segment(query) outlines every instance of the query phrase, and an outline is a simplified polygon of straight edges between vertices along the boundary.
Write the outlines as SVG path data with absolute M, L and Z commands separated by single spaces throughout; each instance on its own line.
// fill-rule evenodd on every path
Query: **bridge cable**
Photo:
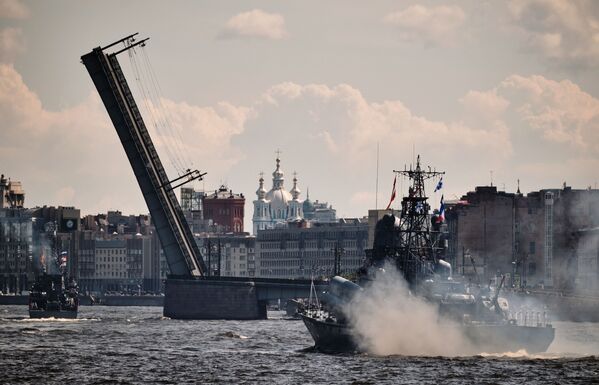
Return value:
M 182 137 L 180 127 L 172 123 L 174 119 L 171 113 L 171 109 L 166 107 L 163 101 L 162 90 L 159 83 L 158 78 L 155 74 L 153 67 L 145 49 L 142 46 L 142 55 L 147 69 L 150 76 L 151 83 L 155 94 L 157 98 L 157 102 L 162 112 L 162 116 L 164 124 L 167 128 L 172 136 L 175 147 L 176 153 L 181 156 L 180 160 L 189 167 L 193 164 L 189 158 L 189 153 L 185 149 L 184 141 Z
M 162 129 L 164 133 L 163 138 L 164 145 L 168 147 L 173 155 L 173 157 L 179 168 L 179 175 L 181 175 L 186 171 L 185 162 L 181 157 L 183 154 L 177 142 L 177 139 L 173 132 L 172 128 L 166 120 L 165 117 L 165 108 L 161 102 L 161 98 L 156 89 L 148 86 L 147 91 L 150 98 L 152 108 L 156 113 L 158 124 Z M 146 62 L 142 60 L 142 75 L 145 75 L 145 81 L 146 85 L 154 85 L 154 81 L 152 77 Z
M 137 87 L 142 97 L 142 102 L 147 113 L 146 115 L 150 118 L 151 122 L 164 146 L 167 157 L 170 163 L 177 173 L 181 175 L 185 168 L 171 149 L 167 139 L 168 134 L 161 128 L 162 123 L 159 119 L 159 111 L 155 108 L 156 104 L 153 100 L 150 90 L 146 87 L 147 79 L 146 80 L 147 75 L 141 70 L 136 57 L 136 49 L 134 48 L 128 51 L 131 64 L 135 77 Z
M 181 130 L 179 126 L 172 124 L 173 118 L 170 108 L 166 108 L 162 102 L 165 99 L 162 97 L 163 93 L 158 78 L 156 75 L 151 62 L 143 46 L 142 48 L 142 52 L 146 62 L 156 90 L 157 94 L 158 94 L 160 103 L 165 112 L 165 119 L 167 123 L 171 128 L 174 132 L 179 140 L 177 143 L 181 152 L 183 159 L 188 165 L 192 165 L 193 163 L 189 156 L 189 153 L 185 149 L 184 143 L 185 143 L 181 134 Z

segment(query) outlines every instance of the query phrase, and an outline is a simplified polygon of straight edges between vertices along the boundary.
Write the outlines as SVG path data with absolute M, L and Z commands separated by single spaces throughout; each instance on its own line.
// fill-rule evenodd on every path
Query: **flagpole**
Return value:
M 379 175 L 379 142 L 377 142 L 377 152 L 376 171 L 376 178 L 375 197 L 375 209 L 378 210 L 378 195 Z

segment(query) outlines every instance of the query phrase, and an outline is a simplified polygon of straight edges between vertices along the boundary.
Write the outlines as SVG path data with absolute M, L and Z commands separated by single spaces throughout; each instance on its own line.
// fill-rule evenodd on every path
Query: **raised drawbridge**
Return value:
M 133 42 L 134 34 L 107 46 L 94 48 L 90 53 L 83 55 L 81 59 L 92 79 L 121 141 L 149 210 L 170 269 L 171 274 L 184 277 L 198 277 L 203 275 L 205 264 L 173 191 L 173 183 L 183 178 L 196 179 L 202 176 L 198 171 L 192 171 L 172 181 L 169 180 L 129 87 L 117 58 L 118 54 L 145 43 L 146 39 Z M 115 52 L 109 52 L 110 49 L 122 43 L 125 47 Z
M 165 284 L 164 315 L 171 318 L 188 319 L 257 319 L 266 317 L 266 301 L 309 296 L 311 282 L 298 280 L 252 279 L 225 277 L 208 277 L 204 275 L 206 268 L 202 256 L 173 191 L 177 187 L 192 180 L 202 178 L 203 174 L 196 170 L 192 171 L 179 168 L 180 174 L 176 179 L 169 180 L 117 58 L 119 54 L 127 51 L 134 52 L 138 46 L 143 47 L 147 39 L 136 41 L 134 34 L 103 47 L 97 47 L 80 58 L 89 73 L 116 130 L 130 163 L 147 205 L 163 249 L 171 274 Z

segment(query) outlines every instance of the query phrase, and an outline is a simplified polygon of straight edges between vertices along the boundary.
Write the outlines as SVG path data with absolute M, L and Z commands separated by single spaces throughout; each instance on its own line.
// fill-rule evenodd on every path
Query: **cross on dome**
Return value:
M 301 191 L 297 186 L 297 172 L 294 171 L 293 176 L 294 174 L 293 183 L 293 187 L 291 191 L 290 192 L 294 200 L 298 200 Z
M 276 154 L 277 152 L 276 164 L 276 168 L 272 175 L 273 175 L 273 189 L 283 189 L 284 183 L 284 173 L 281 169 L 280 164 L 280 158 L 279 158 L 281 151 L 277 149 Z

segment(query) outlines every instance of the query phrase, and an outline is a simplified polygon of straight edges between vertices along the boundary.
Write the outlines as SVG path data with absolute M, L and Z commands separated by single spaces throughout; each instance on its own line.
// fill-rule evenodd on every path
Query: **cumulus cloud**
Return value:
M 23 181 L 27 194 L 27 204 L 70 204 L 81 208 L 86 212 L 103 211 L 116 208 L 141 212 L 147 211 L 124 152 L 103 105 L 94 90 L 87 98 L 77 105 L 57 111 L 51 111 L 45 108 L 36 94 L 30 90 L 12 65 L 0 64 L 0 162 L 3 166 L 10 165 L 10 169 L 3 169 L 2 173 Z M 163 99 L 164 107 L 171 110 L 173 130 L 161 134 L 152 126 L 151 119 L 145 119 L 160 154 L 164 156 L 165 146 L 173 147 L 175 141 L 181 143 L 180 139 L 173 136 L 172 132 L 183 132 L 183 146 L 176 149 L 186 152 L 196 165 L 200 165 L 216 174 L 224 174 L 234 161 L 236 152 L 230 148 L 230 138 L 241 131 L 250 112 L 248 108 L 222 103 L 212 107 L 199 107 Z M 163 156 L 165 168 L 172 170 L 167 158 Z M 26 160 L 14 162 L 14 158 L 26 156 Z
M 580 150 L 589 151 L 599 155 L 599 100 L 584 91 L 577 85 L 568 80 L 556 81 L 539 76 L 525 77 L 514 75 L 501 82 L 500 89 L 504 92 L 518 92 L 525 102 L 518 106 L 518 112 L 522 119 L 529 124 L 532 129 L 540 131 L 545 139 L 555 142 L 569 144 Z
M 11 19 L 26 19 L 29 15 L 29 10 L 21 1 L 17 0 L 0 0 L 0 18 Z
M 146 122 L 160 154 L 165 155 L 168 148 L 191 159 L 195 167 L 208 172 L 207 187 L 211 188 L 228 180 L 232 189 L 247 194 L 246 225 L 251 219 L 252 192 L 256 190 L 259 171 L 273 171 L 276 148 L 282 149 L 282 165 L 288 176 L 296 169 L 299 173 L 299 187 L 305 192 L 309 186 L 312 200 L 328 201 L 343 215 L 362 215 L 375 205 L 376 149 L 380 142 L 380 169 L 379 204 L 384 205 L 391 187 L 393 171 L 412 161 L 414 152 L 422 154 L 424 163 L 446 171 L 445 197 L 458 196 L 474 186 L 486 183 L 489 169 L 498 177 L 528 180 L 532 188 L 551 187 L 548 181 L 559 179 L 553 186 L 561 184 L 562 175 L 539 172 L 540 165 L 567 173 L 570 183 L 588 183 L 599 160 L 599 101 L 568 80 L 557 81 L 538 76 L 512 75 L 489 90 L 472 90 L 458 100 L 465 110 L 455 120 L 440 120 L 417 114 L 400 100 L 372 101 L 353 85 L 301 84 L 290 82 L 273 85 L 246 107 L 223 102 L 208 107 L 162 99 L 174 131 L 158 130 L 146 113 Z M 49 199 L 66 200 L 88 212 L 118 208 L 128 211 L 147 211 L 117 136 L 95 91 L 77 105 L 57 111 L 48 110 L 11 64 L 0 64 L 0 164 L 11 166 L 1 172 L 22 180 L 28 192 L 28 203 L 53 204 Z M 27 162 L 14 162 L 14 158 L 23 156 L 23 148 L 27 153 Z M 407 186 L 398 181 L 398 191 L 406 190 Z M 581 166 L 568 172 L 564 165 Z M 162 157 L 168 169 L 168 156 Z
M 599 166 L 599 100 L 582 90 L 579 86 L 568 80 L 557 81 L 536 75 L 526 77 L 512 74 L 489 91 L 471 91 L 462 100 L 466 120 L 482 127 L 492 127 L 501 126 L 508 130 L 514 153 L 500 168 L 493 168 L 500 181 L 509 178 L 521 178 L 525 189 L 533 189 L 559 187 L 565 179 L 577 188 L 583 188 L 595 184 L 597 164 Z
M 182 159 L 189 158 L 195 164 L 209 170 L 226 170 L 242 159 L 240 152 L 229 145 L 232 137 L 243 132 L 245 121 L 252 116 L 252 109 L 242 106 L 238 107 L 226 102 L 222 102 L 213 107 L 204 107 L 194 106 L 184 102 L 177 103 L 163 98 L 163 109 L 154 112 L 158 115 L 164 111 L 168 111 L 169 119 L 172 129 L 168 131 L 157 133 L 155 142 L 159 149 L 174 151 L 184 154 L 190 154 Z M 194 159 L 194 154 L 201 154 L 201 156 Z
M 388 14 L 384 18 L 384 22 L 397 28 L 399 35 L 402 40 L 413 42 L 420 42 L 427 46 L 438 45 L 446 46 L 454 43 L 466 18 L 465 12 L 459 6 L 446 6 L 446 5 L 427 7 L 422 5 L 416 4 L 399 11 Z
M 0 30 L 0 63 L 13 63 L 17 55 L 24 51 L 24 44 L 23 40 L 22 31 L 17 28 L 12 28 L 11 27 Z
M 487 92 L 483 92 L 475 90 L 470 90 L 460 101 L 465 107 L 467 111 L 467 115 L 482 114 L 488 119 L 493 119 L 501 115 L 509 105 L 509 101 L 498 95 L 496 91 Z
M 382 139 L 398 148 L 410 148 L 412 143 L 405 143 L 405 138 L 409 138 L 413 141 L 427 144 L 428 149 L 444 151 L 458 147 L 480 147 L 481 142 L 490 147 L 501 148 L 503 153 L 509 153 L 509 139 L 501 131 L 490 132 L 470 127 L 459 122 L 449 122 L 435 121 L 414 114 L 400 100 L 392 100 L 377 102 L 368 101 L 358 89 L 346 84 L 342 84 L 332 87 L 314 84 L 302 85 L 291 83 L 282 83 L 269 89 L 264 96 L 264 100 L 279 109 L 298 106 L 306 116 L 302 120 L 309 120 L 311 128 L 305 127 L 303 132 L 311 132 L 313 138 L 319 138 L 324 142 L 333 142 L 343 151 L 354 155 L 363 154 L 370 154 L 373 145 Z M 267 107 L 259 111 L 259 114 L 270 113 Z
M 282 15 L 274 13 L 268 13 L 259 9 L 255 9 L 250 11 L 238 14 L 229 19 L 220 35 L 223 38 L 254 38 L 278 40 L 284 38 L 288 35 L 285 28 L 285 20 Z
M 518 0 L 509 3 L 509 10 L 514 22 L 525 36 L 528 47 L 548 58 L 555 60 L 558 64 L 568 66 L 598 67 L 599 63 L 599 5 L 596 1 L 583 0 L 571 1 L 549 0 Z
M 510 117 L 503 114 L 509 107 L 512 119 L 518 119 L 519 124 L 524 124 L 526 129 L 540 134 L 540 138 L 550 142 L 569 145 L 577 151 L 599 154 L 599 100 L 584 91 L 577 85 L 568 80 L 556 81 L 537 75 L 527 77 L 512 75 L 505 79 L 495 88 L 487 92 L 471 91 L 461 100 L 470 115 L 482 115 L 488 120 L 501 119 L 507 121 Z

